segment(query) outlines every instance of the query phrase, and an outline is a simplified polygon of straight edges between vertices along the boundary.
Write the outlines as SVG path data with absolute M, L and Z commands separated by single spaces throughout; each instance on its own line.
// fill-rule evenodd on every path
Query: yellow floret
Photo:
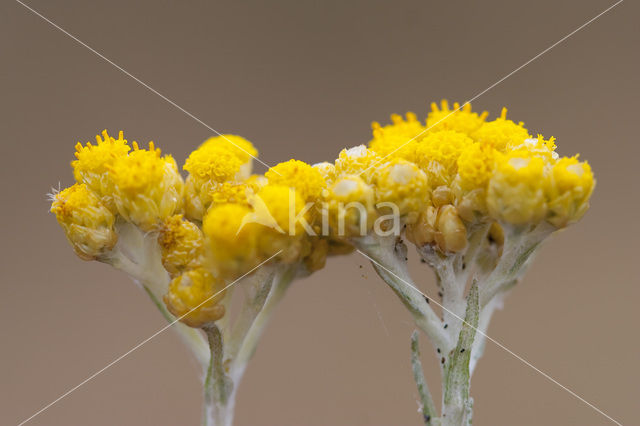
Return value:
M 350 175 L 358 175 L 368 183 L 375 172 L 376 167 L 380 165 L 383 160 L 377 153 L 367 148 L 363 144 L 349 149 L 344 149 L 340 152 L 338 157 L 335 162 L 335 169 L 336 179 Z
M 493 172 L 495 157 L 495 151 L 488 143 L 474 143 L 464 149 L 457 161 L 458 174 L 460 179 L 460 184 L 463 190 L 468 191 L 478 188 L 485 188 Z
M 323 177 L 319 170 L 304 162 L 292 159 L 286 162 L 280 163 L 267 171 L 265 175 L 271 185 L 282 185 L 295 188 L 306 202 L 310 201 L 313 202 L 319 198 L 326 184 Z
M 466 135 L 462 133 L 450 130 L 442 130 L 444 131 L 430 132 L 418 145 L 416 152 L 416 164 L 426 172 L 429 178 L 431 187 L 450 184 L 457 171 L 457 160 L 464 150 L 473 144 L 473 140 Z
M 172 277 L 182 274 L 187 270 L 202 266 L 204 253 L 204 235 L 198 226 L 187 220 L 183 219 L 182 215 L 174 215 L 165 220 L 160 230 L 158 238 L 158 242 L 161 248 L 162 262 L 165 268 Z
M 595 186 L 595 182 L 590 165 L 586 162 L 579 162 L 577 156 L 569 158 L 563 157 L 555 164 L 551 170 L 547 193 L 549 208 L 549 215 L 547 219 L 549 222 L 558 227 L 563 227 L 580 219 L 589 207 L 589 199 Z
M 487 206 L 492 217 L 516 225 L 535 224 L 541 221 L 545 216 L 547 209 L 544 192 L 545 166 L 544 161 L 539 157 L 532 156 L 526 151 L 519 150 L 505 154 L 496 153 L 496 168 L 488 186 L 487 199 Z
M 76 145 L 75 160 L 71 163 L 73 170 L 74 176 L 77 182 L 86 184 L 94 193 L 100 197 L 105 205 L 115 213 L 115 206 L 112 199 L 113 185 L 109 177 L 108 172 L 110 168 L 117 159 L 126 156 L 130 148 L 123 136 L 123 131 L 119 132 L 118 140 L 109 136 L 107 130 L 103 130 L 102 136 L 97 135 L 95 145 L 88 142 L 84 147 L 79 141 Z
M 135 224 L 145 231 L 154 230 L 163 220 L 179 211 L 182 207 L 183 182 L 174 159 L 169 155 L 160 157 L 160 150 L 155 148 L 153 142 L 149 142 L 149 150 L 139 149 L 137 143 L 133 142 L 134 150 L 127 156 L 117 159 L 110 168 L 110 172 L 114 185 L 114 201 L 120 215 L 127 220 Z
M 485 142 L 490 144 L 497 150 L 503 152 L 510 147 L 518 146 L 531 137 L 521 121 L 518 124 L 506 118 L 507 113 L 507 109 L 503 108 L 500 117 L 493 121 L 484 123 L 472 136 L 477 142 Z
M 376 217 L 374 198 L 375 197 L 373 188 L 369 185 L 360 177 L 356 175 L 348 175 L 341 178 L 332 184 L 325 195 L 325 208 L 328 221 L 332 231 L 339 237 L 352 236 L 364 236 L 370 229 Z
M 406 121 L 398 114 L 391 115 L 392 124 L 383 127 L 377 122 L 372 122 L 373 138 L 369 143 L 369 148 L 382 157 L 397 158 L 401 158 L 412 162 L 414 158 L 415 148 L 417 143 L 416 138 L 420 138 L 425 130 L 424 125 L 419 121 L 414 113 L 408 112 L 406 115 Z
M 67 238 L 73 247 L 78 256 L 86 260 L 102 259 L 117 243 L 117 235 L 114 229 L 115 216 L 100 202 L 100 200 L 93 192 L 89 190 L 86 184 L 75 184 L 53 196 L 53 202 L 50 211 L 55 214 L 58 221 L 64 230 Z
M 428 115 L 426 123 L 426 128 L 433 131 L 452 130 L 463 133 L 470 136 L 478 129 L 482 126 L 489 113 L 485 111 L 480 115 L 472 111 L 471 103 L 465 103 L 461 109 L 459 103 L 455 102 L 452 109 L 450 109 L 447 100 L 442 100 L 440 109 L 435 102 L 431 104 L 431 111 Z
M 203 268 L 198 268 L 189 271 L 175 278 L 171 282 L 167 293 L 163 299 L 169 311 L 184 323 L 192 327 L 201 327 L 222 318 L 225 313 L 225 307 L 219 302 L 223 299 L 225 292 L 225 282 L 214 277 L 210 272 Z
M 398 207 L 400 216 L 413 211 L 418 212 L 429 202 L 429 188 L 426 174 L 414 163 L 400 159 L 394 159 L 378 169 L 377 173 L 373 179 L 373 183 L 375 190 L 375 201 L 377 206 L 380 203 L 387 202 L 392 203 Z

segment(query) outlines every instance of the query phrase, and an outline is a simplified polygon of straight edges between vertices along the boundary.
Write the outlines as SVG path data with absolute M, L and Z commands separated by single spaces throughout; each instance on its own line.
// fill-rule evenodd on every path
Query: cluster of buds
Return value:
M 462 318 L 479 318 L 475 326 L 486 329 L 490 315 L 499 304 L 502 296 L 519 278 L 541 240 L 552 232 L 576 221 L 586 212 L 595 181 L 589 165 L 576 157 L 559 158 L 553 138 L 533 137 L 523 125 L 506 118 L 506 108 L 496 120 L 488 121 L 488 113 L 476 114 L 469 105 L 449 107 L 445 100 L 440 107 L 434 104 L 424 123 L 414 114 L 393 115 L 391 125 L 373 124 L 373 138 L 368 144 L 342 150 L 335 161 L 311 165 L 293 159 L 270 168 L 264 175 L 253 174 L 252 162 L 259 153 L 250 142 L 234 134 L 211 137 L 188 156 L 182 169 L 188 174 L 184 180 L 172 156 L 162 154 L 150 141 L 148 149 L 141 149 L 136 142 L 128 143 L 121 132 L 116 140 L 104 131 L 94 144 L 78 145 L 72 166 L 76 184 L 53 195 L 52 210 L 76 253 L 83 259 L 103 261 L 131 275 L 148 293 L 169 321 L 179 322 L 176 327 L 206 369 L 205 421 L 224 426 L 231 423 L 236 388 L 268 317 L 293 279 L 324 268 L 327 256 L 348 253 L 356 249 L 371 259 L 378 274 L 399 296 L 442 356 L 443 382 L 461 383 L 447 379 L 453 374 L 470 373 L 482 351 L 482 338 L 470 339 Z M 408 273 L 405 239 L 414 245 L 424 262 L 435 269 L 443 301 L 443 318 L 439 318 L 413 284 Z M 471 419 L 468 389 L 444 388 L 443 410 L 450 424 Z M 231 299 L 236 287 L 244 293 L 238 316 L 231 322 Z M 465 362 L 449 356 L 460 344 L 463 333 L 469 346 Z M 425 418 L 436 418 L 429 400 L 422 401 Z M 471 278 L 474 284 L 465 297 L 465 285 Z

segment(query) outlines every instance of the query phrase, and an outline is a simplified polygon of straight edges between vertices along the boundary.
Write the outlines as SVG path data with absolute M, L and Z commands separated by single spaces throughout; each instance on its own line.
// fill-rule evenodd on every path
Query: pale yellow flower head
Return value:
M 335 182 L 330 186 L 325 194 L 325 200 L 328 216 L 328 220 L 332 230 L 340 236 L 360 236 L 370 230 L 376 217 L 375 204 L 375 195 L 373 187 L 365 182 L 362 178 L 356 175 L 346 175 Z
M 595 181 L 590 166 L 587 162 L 579 162 L 577 156 L 569 158 L 565 157 L 560 159 L 551 170 L 550 177 L 546 191 L 548 200 L 549 210 L 549 216 L 547 220 L 557 227 L 561 228 L 580 219 L 585 213 L 589 206 L 589 199 L 593 191 L 595 185 Z
M 403 216 L 412 211 L 420 211 L 429 201 L 429 189 L 427 176 L 415 163 L 400 159 L 395 159 L 379 167 L 372 183 L 375 190 L 375 201 L 376 205 L 380 203 L 387 202 L 393 203 L 398 207 L 400 216 Z
M 365 181 L 369 182 L 382 158 L 377 153 L 363 145 L 359 145 L 348 149 L 344 149 L 340 152 L 338 157 L 335 162 L 335 169 L 336 179 L 349 175 L 360 175 Z
M 547 207 L 544 190 L 545 168 L 545 163 L 540 157 L 532 156 L 528 151 L 520 150 L 503 154 L 497 153 L 496 158 L 496 167 L 488 186 L 487 199 L 487 206 L 492 217 L 498 220 L 516 225 L 533 224 L 539 223 L 545 216 L 547 212 Z
M 319 163 L 315 163 L 312 167 L 318 170 L 324 179 L 327 184 L 331 183 L 335 180 L 336 176 L 336 169 L 334 164 L 327 162 L 323 162 Z
M 172 280 L 167 293 L 163 299 L 169 311 L 184 323 L 192 327 L 202 327 L 223 317 L 225 313 L 225 307 L 219 302 L 223 299 L 225 292 L 225 282 L 214 277 L 206 268 L 196 268 L 180 275 Z
M 156 230 L 162 221 L 181 210 L 184 184 L 174 160 L 170 155 L 161 156 L 160 150 L 155 148 L 153 142 L 149 142 L 149 150 L 139 149 L 137 143 L 133 142 L 134 150 L 128 155 L 117 159 L 110 168 L 109 174 L 114 184 L 114 190 L 113 197 L 119 214 L 126 220 L 133 223 L 146 231 Z
M 455 102 L 451 110 L 447 100 L 442 100 L 440 108 L 434 101 L 431 105 L 431 112 L 427 115 L 426 128 L 430 131 L 453 130 L 470 136 L 478 129 L 482 126 L 488 116 L 488 112 L 484 111 L 481 115 L 472 111 L 471 103 L 465 103 L 461 109 L 458 102 Z
M 95 145 L 88 142 L 84 147 L 79 141 L 76 145 L 75 160 L 71 163 L 73 170 L 74 176 L 77 182 L 86 184 L 90 190 L 94 192 L 112 212 L 116 212 L 112 197 L 113 189 L 113 185 L 108 172 L 116 160 L 127 155 L 131 148 L 123 137 L 123 131 L 119 132 L 118 140 L 108 135 L 107 130 L 103 130 L 102 136 L 97 135 Z
M 61 191 L 53 196 L 53 202 L 50 211 L 55 214 L 56 218 L 63 229 L 67 238 L 73 247 L 78 256 L 86 260 L 101 259 L 114 247 L 118 239 L 117 235 L 114 229 L 115 218 L 111 211 L 104 206 L 96 195 L 88 189 L 87 184 L 76 184 Z
M 373 138 L 369 143 L 369 148 L 380 156 L 390 158 L 401 158 L 410 161 L 414 161 L 415 149 L 417 142 L 416 138 L 420 138 L 426 129 L 423 124 L 419 121 L 414 113 L 408 112 L 406 115 L 406 120 L 396 113 L 391 115 L 392 125 L 381 126 L 378 122 L 372 122 Z

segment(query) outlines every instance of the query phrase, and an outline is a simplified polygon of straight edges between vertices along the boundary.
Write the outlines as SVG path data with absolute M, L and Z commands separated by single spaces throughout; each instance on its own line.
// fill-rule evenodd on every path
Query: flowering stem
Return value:
M 209 358 L 209 351 L 205 340 L 199 331 L 180 322 L 176 322 L 176 318 L 167 310 L 166 306 L 162 301 L 163 288 L 168 288 L 169 279 L 168 275 L 164 269 L 152 268 L 148 268 L 144 262 L 142 265 L 134 262 L 124 255 L 117 246 L 112 252 L 108 261 L 113 267 L 127 273 L 139 286 L 143 288 L 154 304 L 169 323 L 175 323 L 172 327 L 182 339 L 192 352 L 201 365 L 207 365 Z
M 411 313 L 417 326 L 428 336 L 435 347 L 448 347 L 449 338 L 443 331 L 441 321 L 429 305 L 423 294 L 416 287 L 408 271 L 406 257 L 406 246 L 395 239 L 368 236 L 355 241 L 358 248 L 372 260 L 372 264 L 377 273 L 396 294 Z
M 230 403 L 229 397 L 232 392 L 234 385 L 225 373 L 223 364 L 224 350 L 222 336 L 219 329 L 215 324 L 211 324 L 204 329 L 208 337 L 210 352 L 210 361 L 206 371 L 206 376 L 204 386 L 204 403 L 203 426 L 231 426 L 233 418 L 233 403 Z
M 271 287 L 262 307 L 257 314 L 253 322 L 247 331 L 237 352 L 234 362 L 234 370 L 231 376 L 239 379 L 243 373 L 247 363 L 255 351 L 259 339 L 267 323 L 271 316 L 273 310 L 278 304 L 284 295 L 295 275 L 295 267 L 287 267 L 276 272 Z
M 458 342 L 446 365 L 443 383 L 443 407 L 441 421 L 442 426 L 448 425 L 455 426 L 465 425 L 471 423 L 472 409 L 472 400 L 469 395 L 470 381 L 469 365 L 473 343 L 479 319 L 478 285 L 474 282 L 467 296 L 467 302 L 465 318 L 458 337 Z

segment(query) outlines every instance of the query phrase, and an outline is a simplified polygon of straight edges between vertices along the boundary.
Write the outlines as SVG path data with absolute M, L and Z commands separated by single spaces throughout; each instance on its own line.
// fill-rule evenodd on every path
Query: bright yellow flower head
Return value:
M 55 214 L 58 221 L 78 256 L 86 260 L 100 259 L 115 246 L 118 239 L 114 229 L 115 216 L 100 202 L 100 199 L 84 184 L 77 183 L 53 196 L 53 202 L 50 211 Z
M 442 100 L 440 109 L 435 102 L 431 104 L 431 111 L 428 115 L 426 123 L 426 128 L 432 131 L 451 130 L 466 134 L 470 136 L 478 129 L 482 126 L 488 116 L 488 112 L 484 112 L 480 115 L 472 111 L 471 103 L 466 103 L 461 109 L 459 103 L 455 102 L 452 109 L 450 109 L 447 100 Z
M 308 224 L 310 230 L 314 211 L 311 207 L 307 208 L 304 200 L 298 191 L 291 187 L 280 185 L 268 184 L 262 188 L 251 201 L 254 213 L 250 216 L 251 221 L 261 225 L 257 232 L 257 241 L 260 258 L 267 258 L 282 250 L 278 258 L 281 261 L 289 263 L 298 260 L 305 250 L 310 249 L 304 224 Z
M 280 163 L 268 170 L 265 175 L 271 185 L 282 185 L 295 188 L 306 202 L 310 201 L 313 202 L 319 198 L 326 184 L 324 179 L 319 170 L 304 162 L 292 159 L 286 162 Z
M 420 211 L 429 200 L 429 188 L 426 174 L 415 164 L 405 160 L 399 159 L 395 159 L 380 167 L 373 179 L 373 183 L 375 190 L 375 199 L 376 205 L 383 202 L 390 202 L 394 204 L 398 207 L 400 215 L 404 215 L 412 211 Z
M 259 154 L 251 142 L 239 136 L 230 134 L 225 134 L 219 136 L 211 137 L 204 142 L 201 147 L 211 148 L 214 147 L 220 147 L 234 154 L 240 159 L 242 163 L 248 163 Z
M 335 162 L 335 170 L 336 178 L 340 178 L 349 175 L 358 175 L 368 182 L 375 172 L 375 168 L 380 165 L 379 163 L 382 159 L 377 153 L 363 145 L 359 145 L 348 149 L 344 149 L 340 152 L 338 157 Z
M 77 142 L 75 155 L 76 159 L 71 163 L 75 179 L 79 183 L 84 183 L 97 195 L 101 198 L 108 208 L 115 212 L 115 207 L 112 200 L 113 184 L 109 178 L 108 171 L 117 159 L 126 156 L 131 149 L 127 142 L 123 137 L 123 131 L 120 132 L 117 140 L 109 136 L 107 130 L 103 130 L 102 136 L 96 135 L 96 145 L 87 142 L 86 147 Z
M 396 114 L 391 115 L 392 124 L 383 127 L 377 122 L 372 122 L 373 138 L 369 143 L 369 148 L 382 157 L 389 156 L 389 158 L 400 158 L 413 161 L 417 140 L 414 138 L 419 138 L 425 130 L 424 125 L 419 121 L 414 113 L 408 112 L 406 115 L 406 122 L 400 115 Z
M 426 172 L 430 180 L 430 185 L 433 187 L 450 183 L 457 172 L 457 160 L 464 150 L 473 144 L 473 140 L 466 135 L 462 133 L 451 130 L 442 130 L 444 131 L 430 132 L 418 145 L 416 151 L 416 164 Z
M 299 222 L 297 223 L 289 223 L 295 221 L 295 216 L 301 212 L 305 206 L 305 201 L 296 189 L 287 186 L 268 184 L 260 190 L 252 200 L 253 207 L 256 214 L 262 213 L 266 217 L 258 218 L 260 222 L 266 226 L 277 230 L 289 235 L 298 235 L 304 231 Z M 308 220 L 310 216 L 308 212 L 306 216 Z M 294 225 L 293 229 L 290 225 Z
M 539 157 L 532 156 L 529 152 L 522 150 L 502 154 L 496 153 L 496 169 L 489 183 L 487 195 L 487 206 L 493 218 L 516 225 L 533 224 L 540 222 L 546 216 L 547 208 L 544 191 L 545 165 L 543 160 Z
M 518 124 L 506 118 L 507 113 L 507 109 L 503 108 L 500 117 L 492 121 L 484 123 L 472 136 L 477 142 L 485 142 L 490 144 L 497 150 L 503 152 L 509 148 L 521 145 L 527 139 L 531 138 L 527 130 L 520 121 Z
M 375 204 L 375 196 L 373 187 L 369 185 L 360 177 L 356 175 L 346 175 L 335 182 L 331 185 L 325 195 L 325 200 L 329 223 L 331 227 L 340 237 L 349 236 L 362 236 L 370 229 L 376 217 Z
M 493 172 L 495 157 L 496 153 L 492 146 L 486 143 L 474 143 L 465 148 L 462 152 L 457 161 L 458 173 L 462 189 L 467 191 L 479 188 L 485 188 Z
M 204 254 L 204 235 L 198 226 L 187 220 L 183 219 L 182 215 L 175 215 L 166 219 L 161 228 L 158 238 L 158 242 L 161 248 L 162 262 L 165 268 L 172 277 L 182 274 L 187 270 L 202 266 Z
M 182 209 L 183 182 L 173 158 L 169 154 L 161 158 L 160 150 L 155 148 L 153 142 L 149 142 L 149 150 L 139 149 L 137 143 L 133 142 L 134 150 L 128 155 L 117 159 L 111 167 L 109 172 L 114 184 L 114 201 L 120 215 L 127 220 L 135 224 L 145 231 L 155 230 L 162 221 Z
M 184 323 L 192 327 L 201 327 L 222 318 L 225 313 L 225 307 L 219 302 L 223 299 L 225 292 L 225 282 L 216 278 L 207 270 L 203 268 L 198 268 L 186 272 L 172 280 L 167 293 L 163 299 L 169 311 Z
M 236 179 L 244 162 L 237 156 L 235 151 L 218 143 L 205 143 L 191 153 L 185 162 L 184 168 L 194 179 L 200 185 L 207 183 L 221 183 L 226 181 Z
M 547 193 L 549 208 L 549 216 L 547 220 L 558 228 L 563 227 L 580 219 L 589 207 L 589 199 L 594 188 L 595 182 L 590 165 L 586 162 L 579 162 L 577 156 L 569 158 L 563 157 L 555 164 L 551 170 Z

